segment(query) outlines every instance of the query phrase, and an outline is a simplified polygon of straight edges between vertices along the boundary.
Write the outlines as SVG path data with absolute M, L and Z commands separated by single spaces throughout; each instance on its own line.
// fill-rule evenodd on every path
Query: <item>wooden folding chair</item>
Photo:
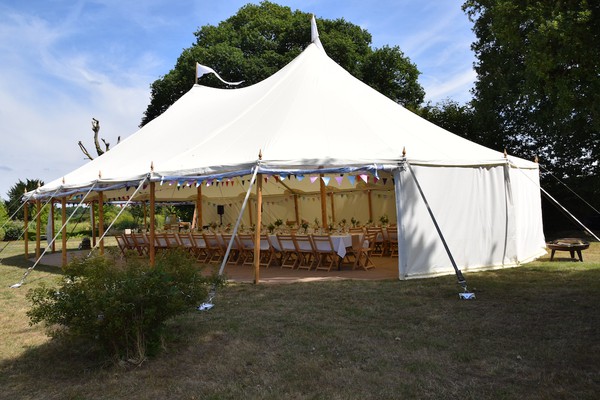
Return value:
M 398 235 L 397 226 L 389 226 L 386 228 L 387 232 L 388 248 L 389 254 L 391 257 L 398 256 Z
M 132 239 L 136 250 L 140 256 L 147 255 L 149 251 L 149 243 L 148 239 L 144 233 L 132 233 L 131 236 Z
M 314 235 L 310 235 L 316 257 L 316 270 L 323 270 L 330 271 L 332 267 L 339 267 L 340 258 L 334 248 L 330 235 Z
M 167 238 L 166 233 L 155 233 L 154 238 L 154 246 L 156 251 L 163 251 L 169 248 L 169 243 Z
M 367 235 L 372 234 L 376 234 L 375 244 L 371 256 L 383 256 L 385 252 L 386 248 L 385 242 L 385 238 L 382 227 L 367 227 Z
M 298 269 L 304 269 L 311 270 L 316 261 L 317 256 L 312 242 L 310 236 L 304 235 L 292 235 L 298 259 L 297 265 Z
M 223 248 L 220 239 L 216 233 L 203 233 L 204 240 L 207 253 L 208 251 L 207 263 L 218 263 L 222 261 L 224 254 Z
M 118 247 L 122 255 L 125 256 L 127 255 L 128 247 L 127 249 L 127 244 L 124 237 L 124 234 L 120 235 L 116 235 L 114 236 L 116 240 Z
M 275 251 L 270 242 L 267 234 L 261 234 L 260 237 L 259 266 L 263 266 L 268 268 L 275 259 Z M 254 247 L 255 236 L 251 234 L 240 234 L 239 238 L 242 248 L 243 265 L 254 265 Z
M 193 232 L 189 234 L 192 246 L 192 251 L 196 258 L 200 263 L 207 263 L 209 259 L 210 253 L 208 252 L 204 236 L 201 232 Z
M 372 252 L 374 251 L 376 244 L 377 236 L 377 232 L 372 232 L 365 235 L 364 239 L 361 244 L 357 251 L 356 259 L 354 264 L 353 269 L 360 268 L 367 270 L 375 267 L 375 266 L 371 259 Z
M 299 256 L 297 252 L 293 236 L 289 234 L 277 234 L 276 236 L 279 244 L 279 248 L 281 253 L 281 268 L 295 268 L 299 261 Z
M 221 234 L 223 250 L 224 255 L 229 245 L 230 241 L 234 240 L 233 241 L 230 252 L 228 257 L 227 264 L 237 264 L 241 259 L 241 245 L 239 241 L 239 237 L 237 235 L 227 234 Z

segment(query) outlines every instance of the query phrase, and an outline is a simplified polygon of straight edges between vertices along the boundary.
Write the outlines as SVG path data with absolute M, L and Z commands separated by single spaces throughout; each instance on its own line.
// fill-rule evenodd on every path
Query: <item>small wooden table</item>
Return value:
M 577 238 L 562 238 L 547 243 L 547 247 L 551 250 L 551 256 L 550 261 L 552 261 L 554 257 L 555 251 L 569 251 L 572 259 L 575 259 L 575 253 L 576 251 L 580 262 L 583 262 L 582 251 L 589 248 L 589 244 L 587 241 Z

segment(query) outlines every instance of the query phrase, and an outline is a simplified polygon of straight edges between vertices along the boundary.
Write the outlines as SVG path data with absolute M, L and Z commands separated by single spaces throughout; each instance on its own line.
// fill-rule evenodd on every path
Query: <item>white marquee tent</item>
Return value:
M 316 36 L 312 43 L 296 58 L 277 73 L 255 85 L 236 89 L 218 89 L 196 85 L 161 115 L 103 155 L 28 195 L 30 200 L 50 197 L 76 199 L 91 191 L 86 201 L 94 200 L 101 191 L 105 200 L 127 200 L 143 180 L 135 201 L 150 198 L 150 188 L 155 187 L 156 201 L 195 201 L 200 193 L 204 224 L 217 220 L 216 205 L 225 205 L 227 222 L 236 219 L 253 170 L 256 166 L 264 181 L 265 222 L 275 218 L 311 221 L 322 216 L 319 198 L 321 182 L 326 183 L 328 215 L 331 223 L 354 217 L 364 222 L 388 214 L 391 222 L 398 222 L 399 244 L 399 275 L 401 279 L 454 273 L 448 255 L 417 187 L 419 183 L 456 263 L 464 271 L 515 266 L 546 253 L 542 227 L 538 164 L 485 148 L 429 123 L 356 79 L 327 56 Z M 252 206 L 244 217 L 244 224 L 252 224 Z

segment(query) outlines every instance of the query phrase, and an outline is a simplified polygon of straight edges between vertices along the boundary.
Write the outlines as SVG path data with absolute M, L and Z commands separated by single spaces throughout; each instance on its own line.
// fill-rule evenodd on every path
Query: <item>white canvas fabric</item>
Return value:
M 328 215 L 336 214 L 336 220 L 355 218 L 367 223 L 366 194 L 370 189 L 374 223 L 383 213 L 403 225 L 403 253 L 399 258 L 400 278 L 407 278 L 452 273 L 452 268 L 424 206 L 403 166 L 406 161 L 412 165 L 459 265 L 465 270 L 513 266 L 542 255 L 544 246 L 537 165 L 473 143 L 424 120 L 356 79 L 327 56 L 322 47 L 312 43 L 292 62 L 264 81 L 245 88 L 219 89 L 195 85 L 163 114 L 98 158 L 31 193 L 31 197 L 47 196 L 58 189 L 62 195 L 74 195 L 94 183 L 111 200 L 127 199 L 141 178 L 156 181 L 157 201 L 195 201 L 200 184 L 203 204 L 204 223 L 218 221 L 215 204 L 227 205 L 223 222 L 236 220 L 249 179 L 248 175 L 262 153 L 260 171 L 271 178 L 264 186 L 266 223 L 275 218 L 295 220 L 293 194 L 298 197 L 301 218 L 310 221 L 320 217 L 319 184 L 310 182 L 309 175 L 316 176 L 324 168 L 329 172 L 327 190 L 333 194 L 335 211 L 328 200 Z M 148 199 L 148 190 L 145 186 L 136 200 Z M 370 175 L 368 184 L 355 177 L 360 173 Z M 287 180 L 274 179 L 271 175 L 288 176 Z M 346 176 L 339 184 L 334 178 L 342 174 Z M 249 211 L 242 222 L 250 224 Z M 347 175 L 352 175 L 358 182 L 351 183 Z

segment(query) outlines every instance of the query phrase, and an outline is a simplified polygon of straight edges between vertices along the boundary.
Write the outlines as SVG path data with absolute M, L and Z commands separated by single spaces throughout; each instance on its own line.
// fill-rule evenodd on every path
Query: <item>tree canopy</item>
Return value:
M 140 125 L 144 125 L 161 114 L 172 104 L 190 89 L 194 81 L 195 62 L 212 67 L 227 81 L 244 81 L 241 87 L 254 84 L 272 75 L 300 54 L 310 43 L 310 14 L 264 1 L 258 5 L 249 4 L 241 8 L 236 14 L 215 26 L 205 25 L 195 32 L 196 43 L 183 51 L 172 70 L 151 84 L 151 99 Z M 425 92 L 418 82 L 419 70 L 397 46 L 385 46 L 377 50 L 371 47 L 372 37 L 367 31 L 343 19 L 317 19 L 320 39 L 328 55 L 353 75 L 405 107 L 416 109 L 423 101 Z M 210 74 L 201 78 L 202 84 L 214 87 L 226 87 L 223 83 Z
M 38 179 L 28 179 L 24 183 L 21 179 L 7 191 L 8 199 L 6 206 L 8 214 L 12 216 L 14 214 L 13 219 L 23 220 L 24 216 L 24 211 L 21 207 L 22 204 L 21 199 L 25 192 L 32 191 L 45 184 L 44 182 Z M 30 208 L 28 214 L 28 218 L 32 218 L 35 214 L 34 210 Z
M 583 0 L 522 0 L 468 0 L 462 6 L 473 23 L 477 39 L 472 47 L 477 58 L 475 66 L 477 74 L 473 103 L 478 126 L 487 137 L 485 144 L 503 145 L 512 154 L 531 159 L 535 155 L 557 175 L 563 178 L 591 176 L 600 173 L 600 32 L 600 3 Z

